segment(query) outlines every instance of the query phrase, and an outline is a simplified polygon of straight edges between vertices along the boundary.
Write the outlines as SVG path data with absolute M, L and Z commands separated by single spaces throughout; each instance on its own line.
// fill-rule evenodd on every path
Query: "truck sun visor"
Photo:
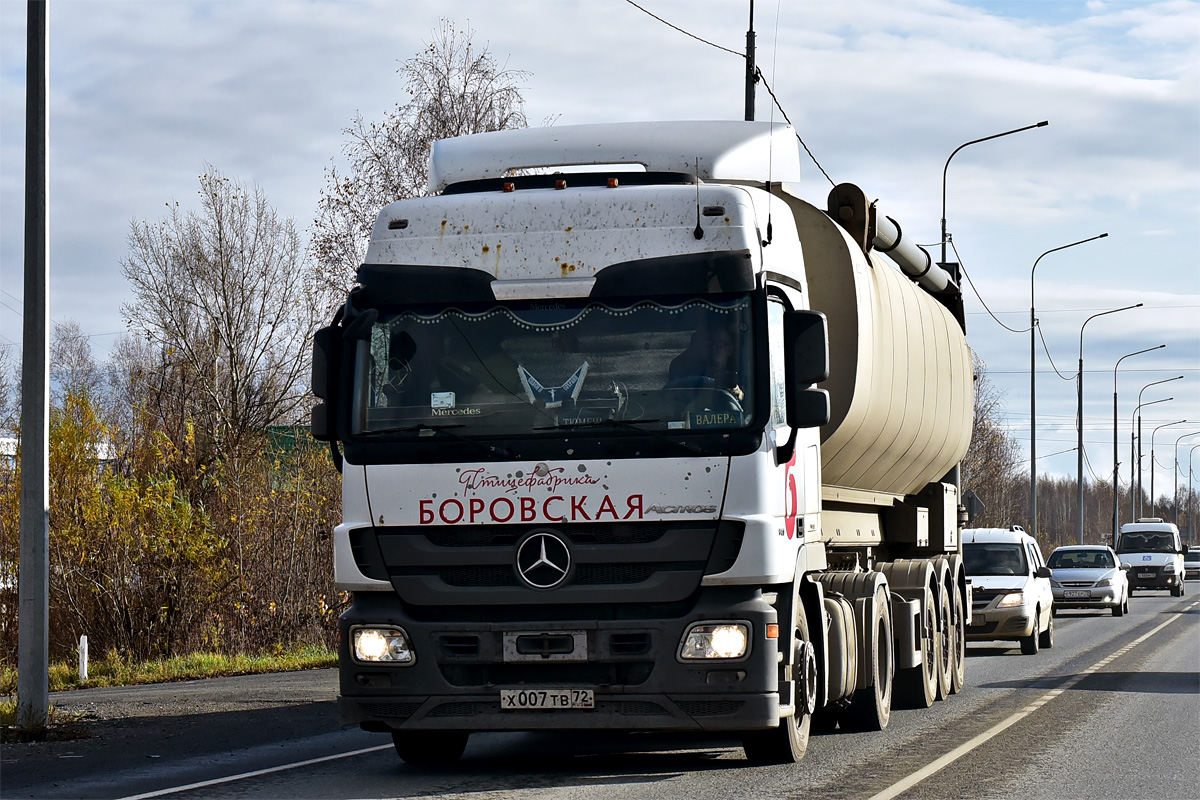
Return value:
M 599 271 L 590 297 L 631 297 L 670 294 L 700 294 L 741 293 L 753 291 L 755 286 L 751 255 L 748 250 L 700 253 L 637 260 L 614 264 Z

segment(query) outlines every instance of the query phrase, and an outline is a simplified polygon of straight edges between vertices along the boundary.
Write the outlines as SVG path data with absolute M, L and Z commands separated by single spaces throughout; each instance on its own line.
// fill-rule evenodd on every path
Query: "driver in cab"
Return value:
M 732 335 L 729 330 L 721 328 L 713 330 L 700 329 L 694 333 L 688 346 L 683 352 L 672 360 L 668 374 L 668 386 L 674 387 L 715 388 L 727 391 L 739 401 L 744 400 L 744 393 L 740 386 L 737 354 Z

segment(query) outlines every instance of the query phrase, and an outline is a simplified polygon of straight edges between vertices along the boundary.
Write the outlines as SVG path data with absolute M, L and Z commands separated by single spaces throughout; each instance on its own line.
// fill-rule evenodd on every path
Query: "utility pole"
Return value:
M 27 64 L 24 265 L 24 308 L 21 403 L 21 482 L 17 726 L 31 733 L 44 731 L 48 721 L 48 610 L 49 580 L 48 548 L 49 496 L 48 446 L 49 436 L 49 336 L 48 267 L 49 257 L 48 206 L 48 38 L 45 0 L 29 0 L 27 7 Z
M 755 60 L 754 4 L 753 0 L 750 0 L 749 27 L 746 36 L 746 61 L 745 84 L 745 121 L 755 121 L 755 86 L 757 78 Z

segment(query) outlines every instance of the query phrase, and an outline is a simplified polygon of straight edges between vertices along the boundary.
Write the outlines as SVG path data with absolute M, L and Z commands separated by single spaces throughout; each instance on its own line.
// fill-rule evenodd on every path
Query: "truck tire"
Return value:
M 951 635 L 950 645 L 952 670 L 951 675 L 951 692 L 956 694 L 961 692 L 965 686 L 966 656 L 966 607 L 965 584 L 961 579 L 963 575 L 961 564 L 961 557 L 956 554 L 947 559 L 950 572 L 949 582 L 953 624 L 950 631 Z
M 934 594 L 930 588 L 926 587 L 922 601 L 921 630 L 929 634 L 922 637 L 922 664 L 914 667 L 896 670 L 895 675 L 894 698 L 897 707 L 918 709 L 931 707 L 936 698 L 938 679 L 938 654 L 936 646 L 936 624 L 934 604 Z
M 743 746 L 748 762 L 761 765 L 798 763 L 803 757 L 808 745 L 817 680 L 815 657 L 803 604 L 798 593 L 793 602 L 793 615 L 796 645 L 792 660 L 792 697 L 796 708 L 793 714 L 780 720 L 776 728 L 743 733 Z
M 1039 644 L 1041 649 L 1051 649 L 1054 645 L 1054 618 L 1051 614 L 1046 629 L 1039 635 Z
M 1040 635 L 1039 628 L 1041 612 L 1039 607 L 1035 612 L 1034 625 L 1030 634 L 1020 639 L 1021 650 L 1024 655 L 1036 655 L 1039 651 L 1039 643 Z
M 412 766 L 421 767 L 445 766 L 458 760 L 465 750 L 470 732 L 450 731 L 393 731 L 392 735 L 394 748 L 401 759 Z
M 936 633 L 935 638 L 935 650 L 937 671 L 937 700 L 944 700 L 951 694 L 954 668 L 954 655 L 952 651 L 953 624 L 953 612 L 951 603 L 952 585 L 950 581 L 950 573 L 946 568 L 938 571 L 938 578 L 935 612 Z
M 873 617 L 867 621 L 868 641 L 864 643 L 868 657 L 868 666 L 873 676 L 872 685 L 855 691 L 849 706 L 840 717 L 840 724 L 844 730 L 860 732 L 883 730 L 887 725 L 890 718 L 894 673 L 893 632 L 887 586 L 883 583 L 875 589 Z

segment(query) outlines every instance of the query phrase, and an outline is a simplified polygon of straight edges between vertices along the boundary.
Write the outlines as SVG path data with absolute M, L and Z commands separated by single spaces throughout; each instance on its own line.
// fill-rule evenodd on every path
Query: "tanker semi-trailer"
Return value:
M 335 528 L 335 576 L 353 600 L 340 619 L 340 714 L 344 722 L 391 735 L 403 760 L 429 764 L 458 759 L 472 732 L 571 729 L 736 732 L 753 762 L 786 763 L 803 757 L 811 726 L 882 730 L 895 702 L 921 708 L 962 687 L 969 592 L 960 561 L 957 469 L 972 430 L 972 371 L 958 287 L 852 184 L 837 186 L 822 210 L 799 198 L 796 137 L 790 126 L 747 122 L 671 122 L 558 127 L 484 134 L 437 142 L 431 153 L 429 196 L 392 202 L 377 217 L 365 263 L 335 321 L 314 339 L 312 434 L 329 442 L 343 476 L 343 522 Z

